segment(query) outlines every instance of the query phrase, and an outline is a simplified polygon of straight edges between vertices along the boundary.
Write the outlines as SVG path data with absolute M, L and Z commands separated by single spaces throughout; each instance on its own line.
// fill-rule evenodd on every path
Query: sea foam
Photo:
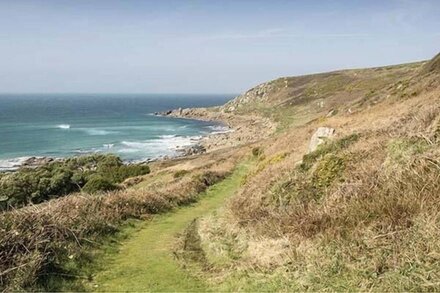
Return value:
M 102 129 L 86 128 L 84 129 L 80 129 L 82 130 L 88 134 L 94 136 L 102 136 L 112 134 L 118 132 L 105 130 Z
M 61 124 L 56 126 L 58 127 L 56 128 L 65 129 L 70 129 L 71 126 L 68 124 Z
M 220 125 L 215 125 L 213 126 L 207 126 L 208 129 L 210 129 L 210 134 L 217 134 L 233 132 L 233 129 L 229 128 L 231 127 Z
M 18 169 L 24 162 L 30 158 L 30 157 L 26 156 L 28 157 L 19 157 L 10 159 L 0 160 L 0 171 L 12 171 Z
M 201 139 L 201 136 L 188 136 L 166 135 L 162 135 L 157 138 L 143 141 L 122 141 L 121 144 L 123 147 L 118 150 L 119 153 L 142 153 L 147 152 L 151 154 L 160 154 L 171 155 L 175 154 L 178 149 L 184 147 L 192 145 Z

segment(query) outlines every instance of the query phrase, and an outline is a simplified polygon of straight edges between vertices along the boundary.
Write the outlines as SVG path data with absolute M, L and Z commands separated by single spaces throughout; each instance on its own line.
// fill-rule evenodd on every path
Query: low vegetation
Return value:
M 75 194 L 52 200 L 48 202 L 15 210 L 0 213 L 0 289 L 8 291 L 15 290 L 28 290 L 38 288 L 45 291 L 60 290 L 58 279 L 81 278 L 87 278 L 81 270 L 81 264 L 88 261 L 91 247 L 97 247 L 104 237 L 115 234 L 127 219 L 137 219 L 146 218 L 150 215 L 167 211 L 179 205 L 187 204 L 196 201 L 199 194 L 215 183 L 223 179 L 228 173 L 228 169 L 218 169 L 214 170 L 204 170 L 192 172 L 191 176 L 175 179 L 159 188 L 141 189 L 131 189 L 109 192 L 96 195 L 80 194 Z M 103 187 L 100 182 L 97 187 Z
M 200 240 L 196 248 L 191 249 L 200 256 L 186 261 L 199 263 L 197 272 L 224 290 L 266 291 L 347 291 L 439 291 L 440 270 L 438 253 L 440 249 L 440 142 L 438 134 L 440 130 L 440 86 L 435 69 L 438 63 L 437 58 L 423 66 L 396 67 L 389 69 L 405 71 L 405 86 L 398 82 L 383 85 L 383 80 L 378 83 L 379 87 L 362 95 L 363 103 L 356 111 L 341 110 L 336 117 L 322 117 L 302 126 L 295 125 L 285 129 L 281 135 L 262 145 L 268 158 L 261 161 L 251 176 L 247 176 L 245 185 L 222 212 L 200 219 L 198 225 L 192 225 L 191 236 Z M 339 136 L 318 147 L 316 151 L 306 154 L 306 147 L 298 147 L 318 126 L 334 126 Z M 274 154 L 287 153 L 283 160 L 271 160 Z M 386 75 L 387 68 L 373 69 Z M 328 89 L 324 85 L 312 89 Z M 315 91 L 309 90 L 309 96 L 313 96 Z M 360 92 L 353 91 L 354 97 Z
M 64 161 L 53 162 L 36 168 L 22 168 L 16 172 L 4 174 L 0 177 L 0 209 L 15 208 L 23 206 L 31 203 L 35 204 L 83 190 L 86 192 L 91 193 L 114 190 L 118 188 L 117 184 L 123 182 L 126 178 L 148 174 L 150 171 L 149 166 L 141 164 L 124 165 L 120 158 L 113 155 L 92 155 L 70 158 Z
M 301 163 L 299 167 L 302 171 L 307 171 L 315 164 L 317 160 L 328 154 L 332 154 L 348 147 L 352 143 L 356 142 L 359 138 L 359 134 L 351 134 L 351 135 L 335 141 L 327 143 L 318 147 L 318 149 L 308 154 L 304 155 Z

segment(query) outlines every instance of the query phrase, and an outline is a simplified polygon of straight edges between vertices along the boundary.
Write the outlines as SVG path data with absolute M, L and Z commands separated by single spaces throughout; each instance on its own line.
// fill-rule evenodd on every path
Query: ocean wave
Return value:
M 0 171 L 10 171 L 18 169 L 24 162 L 30 158 L 31 157 L 18 157 L 16 158 L 0 160 Z
M 135 153 L 139 152 L 139 150 L 135 148 L 124 148 L 120 149 L 116 152 L 124 154 L 131 153 Z
M 198 136 L 194 136 L 190 137 L 190 139 L 192 142 L 196 142 L 201 140 L 201 139 L 204 137 L 200 135 Z
M 56 126 L 57 128 L 62 129 L 69 129 L 72 127 L 68 124 L 60 124 Z
M 176 151 L 180 148 L 192 145 L 201 139 L 201 136 L 187 136 L 167 135 L 163 135 L 158 138 L 149 140 L 141 141 L 122 141 L 121 143 L 124 147 L 118 150 L 118 152 L 125 153 L 132 153 L 136 152 L 143 153 L 141 152 L 151 153 L 158 154 L 156 153 L 170 154 Z
M 127 147 L 136 148 L 146 148 L 148 146 L 148 142 L 140 142 L 126 141 L 122 141 L 121 144 L 127 146 Z
M 89 128 L 85 128 L 83 129 L 79 129 L 81 130 L 92 136 L 102 136 L 116 133 L 118 132 L 112 131 L 111 131 L 100 129 Z
M 84 132 L 89 135 L 94 136 L 102 136 L 112 134 L 119 133 L 119 131 L 108 130 L 96 128 L 71 128 L 71 125 L 67 124 L 60 124 L 55 127 L 57 128 L 65 130 L 69 130 L 76 131 Z
M 164 139 L 173 138 L 178 136 L 176 135 L 160 135 L 159 138 Z
M 213 125 L 211 126 L 207 126 L 206 128 L 210 129 L 210 134 L 217 134 L 233 132 L 233 129 L 229 128 L 231 127 L 220 125 Z
M 73 151 L 73 152 L 77 154 L 84 155 L 90 154 L 97 153 L 101 152 L 101 150 L 97 148 L 92 148 L 90 149 L 77 149 Z

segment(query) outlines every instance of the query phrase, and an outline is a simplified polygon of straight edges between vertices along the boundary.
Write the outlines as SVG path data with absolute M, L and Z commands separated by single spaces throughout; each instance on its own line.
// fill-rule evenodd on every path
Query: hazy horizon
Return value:
M 0 2 L 0 93 L 5 94 L 197 94 L 238 94 L 260 83 L 280 77 L 300 75 L 344 69 L 390 65 L 431 59 L 440 49 L 440 2 L 434 0 L 350 1 L 246 1 L 180 1 L 174 0 L 162 1 L 110 0 L 106 1 L 28 0 L 17 1 L 5 0 Z

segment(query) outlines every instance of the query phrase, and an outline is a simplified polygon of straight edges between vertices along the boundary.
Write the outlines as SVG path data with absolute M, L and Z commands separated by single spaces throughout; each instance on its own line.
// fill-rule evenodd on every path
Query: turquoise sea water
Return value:
M 0 168 L 6 168 L 23 157 L 36 156 L 64 157 L 78 154 L 99 152 L 114 153 L 129 161 L 153 158 L 163 155 L 174 155 L 177 147 L 191 144 L 204 135 L 217 131 L 222 131 L 222 126 L 216 123 L 156 116 L 152 113 L 180 107 L 203 107 L 223 104 L 234 96 L 230 95 L 192 95 L 114 94 L 109 95 L 101 94 L 82 95 L 66 94 L 52 94 L 48 95 L 36 94 L 19 95 L 15 94 L 0 94 Z

